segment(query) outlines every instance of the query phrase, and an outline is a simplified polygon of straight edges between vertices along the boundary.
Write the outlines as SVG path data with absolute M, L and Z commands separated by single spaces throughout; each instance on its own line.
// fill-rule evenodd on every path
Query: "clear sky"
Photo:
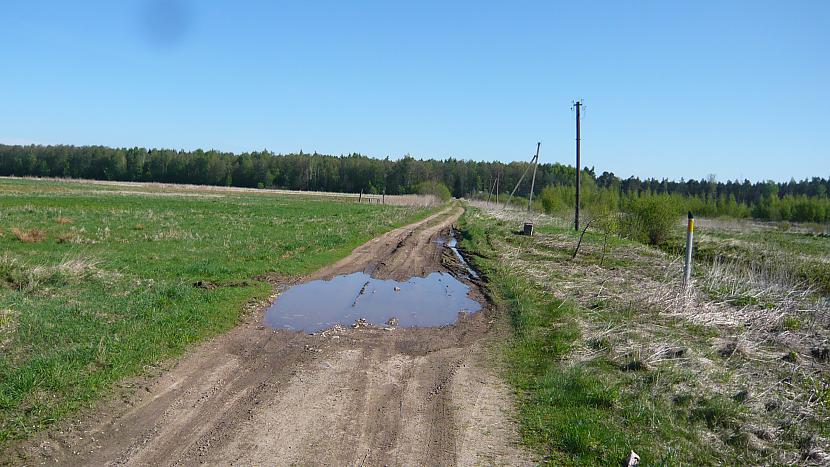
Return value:
M 266 148 L 276 152 L 362 153 L 374 156 L 529 160 L 537 140 L 542 140 L 541 162 L 573 163 L 574 145 L 572 100 L 582 98 L 587 108 L 583 124 L 583 163 L 621 176 L 702 178 L 713 172 L 721 180 L 738 178 L 787 180 L 791 177 L 830 176 L 830 1 L 621 1 L 593 2 L 377 1 L 239 1 L 169 0 L 67 1 L 7 0 L 0 7 L 0 142 L 216 149 L 240 152 Z

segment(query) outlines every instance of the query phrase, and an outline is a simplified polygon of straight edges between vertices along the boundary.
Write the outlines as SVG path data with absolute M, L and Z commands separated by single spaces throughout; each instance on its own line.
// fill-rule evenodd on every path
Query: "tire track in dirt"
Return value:
M 376 327 L 338 328 L 314 335 L 263 328 L 262 309 L 228 333 L 196 347 L 163 374 L 145 380 L 144 389 L 126 398 L 107 401 L 75 422 L 63 423 L 15 450 L 14 462 L 82 465 L 267 464 L 360 465 L 531 465 L 532 459 L 518 447 L 515 428 L 510 419 L 511 405 L 510 392 L 482 362 L 486 340 L 499 337 L 493 327 L 496 310 L 487 302 L 477 284 L 470 283 L 472 296 L 483 304 L 482 312 L 461 316 L 457 324 L 438 328 L 385 329 Z M 464 210 L 456 205 L 414 224 L 394 230 L 355 249 L 350 256 L 303 279 L 310 280 L 363 271 L 377 278 L 402 280 L 439 271 L 451 272 L 461 270 L 454 256 L 434 240 L 446 234 Z

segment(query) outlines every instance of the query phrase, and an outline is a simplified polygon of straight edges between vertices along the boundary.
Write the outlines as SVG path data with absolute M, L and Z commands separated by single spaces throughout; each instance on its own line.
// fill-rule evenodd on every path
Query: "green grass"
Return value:
M 362 205 L 295 196 L 206 192 L 183 195 L 150 190 L 144 194 L 119 193 L 111 187 L 54 182 L 0 180 L 0 387 L 0 449 L 13 439 L 25 438 L 106 394 L 114 383 L 184 351 L 191 344 L 234 327 L 246 302 L 268 297 L 272 286 L 257 277 L 266 274 L 290 276 L 307 273 L 344 256 L 355 246 L 384 231 L 426 216 L 427 209 Z M 28 243 L 18 240 L 14 228 L 24 233 L 36 228 L 46 233 L 43 241 Z M 193 287 L 197 281 L 212 281 L 216 288 Z
M 633 356 L 627 361 L 615 361 L 609 351 L 612 343 L 602 339 L 584 343 L 600 354 L 584 361 L 572 358 L 573 350 L 583 343 L 579 323 L 588 313 L 573 302 L 557 300 L 542 288 L 498 259 L 499 243 L 515 245 L 535 240 L 516 236 L 506 223 L 487 220 L 467 214 L 461 221 L 461 247 L 471 254 L 473 262 L 487 280 L 498 305 L 508 312 L 514 335 L 503 348 L 506 367 L 505 376 L 516 392 L 522 441 L 543 456 L 543 462 L 552 465 L 617 465 L 634 449 L 641 457 L 644 465 L 702 465 L 749 462 L 753 460 L 739 449 L 723 452 L 700 436 L 702 429 L 724 433 L 725 438 L 742 422 L 742 411 L 738 402 L 723 398 L 674 397 L 694 376 L 680 369 L 651 369 Z M 621 318 L 630 325 L 641 311 L 631 310 L 631 316 Z M 540 232 L 563 233 L 557 228 L 542 228 Z M 600 303 L 593 312 L 605 308 Z

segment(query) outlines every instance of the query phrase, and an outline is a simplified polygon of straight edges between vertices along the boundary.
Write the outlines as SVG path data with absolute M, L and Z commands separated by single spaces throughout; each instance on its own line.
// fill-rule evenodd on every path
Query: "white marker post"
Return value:
M 688 286 L 690 282 L 692 265 L 693 247 L 694 223 L 694 218 L 690 210 L 688 214 L 687 240 L 686 245 L 686 255 L 684 273 L 684 278 L 683 280 L 684 286 Z

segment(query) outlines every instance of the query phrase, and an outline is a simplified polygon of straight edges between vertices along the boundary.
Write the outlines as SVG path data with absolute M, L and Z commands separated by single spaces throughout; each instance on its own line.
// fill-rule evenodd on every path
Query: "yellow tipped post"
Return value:
M 688 213 L 687 237 L 686 248 L 686 253 L 683 284 L 687 287 L 690 282 L 692 264 L 693 246 L 694 224 L 694 218 L 690 210 Z

